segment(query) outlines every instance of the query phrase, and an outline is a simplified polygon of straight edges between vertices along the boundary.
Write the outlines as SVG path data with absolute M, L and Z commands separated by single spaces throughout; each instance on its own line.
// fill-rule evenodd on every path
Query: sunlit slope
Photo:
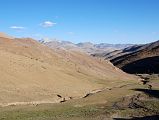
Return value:
M 39 43 L 34 40 L 28 38 L 20 39 L 12 39 L 0 37 L 0 42 L 0 101 L 1 104 L 24 102 L 35 102 L 39 103 L 52 102 L 59 102 L 61 98 L 56 95 L 59 95 L 63 98 L 77 98 L 81 97 L 90 92 L 94 90 L 117 86 L 126 82 L 135 82 L 135 77 L 124 73 L 115 67 L 110 63 L 106 61 L 94 58 L 79 52 L 71 52 L 60 50 L 52 50 L 45 46 Z

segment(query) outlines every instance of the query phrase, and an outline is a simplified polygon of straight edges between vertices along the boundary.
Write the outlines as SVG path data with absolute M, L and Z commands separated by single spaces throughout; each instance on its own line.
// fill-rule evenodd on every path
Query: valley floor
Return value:
M 89 94 L 83 98 L 79 99 L 71 100 L 61 103 L 55 104 L 23 105 L 14 106 L 14 105 L 9 106 L 0 108 L 0 120 L 106 120 L 113 119 L 117 120 L 134 119 L 146 119 L 146 117 L 149 119 L 155 120 L 159 119 L 159 83 L 159 79 L 158 75 L 147 75 L 149 76 L 145 76 L 150 78 L 148 83 L 144 86 L 139 80 L 139 83 L 131 83 L 116 87 L 103 90 L 103 91 L 93 94 Z M 149 85 L 152 85 L 152 89 L 148 89 Z

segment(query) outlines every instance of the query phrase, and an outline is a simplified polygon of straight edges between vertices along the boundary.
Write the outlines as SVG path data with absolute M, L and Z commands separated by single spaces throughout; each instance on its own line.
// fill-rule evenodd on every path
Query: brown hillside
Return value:
M 129 54 L 125 54 L 118 57 L 113 58 L 115 59 L 110 60 L 114 65 L 122 69 L 126 72 L 131 73 L 158 73 L 159 71 L 157 70 L 156 69 L 157 66 L 158 68 L 159 62 L 156 62 L 157 58 L 158 55 L 159 57 L 159 41 L 157 41 L 152 43 L 151 43 L 140 46 L 140 48 L 135 51 L 130 52 Z
M 41 44 L 34 40 L 29 38 L 17 39 L 12 39 L 0 37 L 0 42 L 0 84 L 0 103 L 1 105 L 31 103 L 29 102 L 37 103 L 54 102 L 58 102 L 65 97 L 67 100 L 69 97 L 73 98 L 77 98 L 81 97 L 90 92 L 94 90 L 102 89 L 106 88 L 113 87 L 123 84 L 125 82 L 134 82 L 136 78 L 121 71 L 115 67 L 110 63 L 106 61 L 91 57 L 85 54 L 78 52 L 70 52 L 62 50 L 53 50 L 44 45 Z M 62 96 L 61 99 L 58 95 Z

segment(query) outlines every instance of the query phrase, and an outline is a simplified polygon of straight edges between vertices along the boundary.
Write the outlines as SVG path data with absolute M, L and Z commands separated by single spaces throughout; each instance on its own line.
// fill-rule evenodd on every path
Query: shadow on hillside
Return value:
M 159 90 L 155 90 L 145 89 L 134 89 L 132 90 L 144 92 L 146 94 L 152 97 L 159 98 Z
M 159 115 L 155 115 L 151 116 L 139 117 L 130 118 L 126 119 L 128 118 L 114 118 L 114 120 L 159 120 Z
M 134 74 L 138 73 L 142 74 L 146 73 L 147 74 L 155 73 L 159 73 L 159 56 L 154 56 L 156 57 L 151 57 L 135 61 L 128 64 L 127 64 L 121 68 L 122 70 L 128 73 Z

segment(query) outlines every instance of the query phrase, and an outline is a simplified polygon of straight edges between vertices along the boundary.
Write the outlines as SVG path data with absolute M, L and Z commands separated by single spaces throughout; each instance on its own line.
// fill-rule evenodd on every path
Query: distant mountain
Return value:
M 84 52 L 88 54 L 102 53 L 105 52 L 103 53 L 108 53 L 115 50 L 119 50 L 125 48 L 129 46 L 132 46 L 132 44 L 108 44 L 106 43 L 94 44 L 90 42 L 86 42 L 75 44 L 71 42 L 67 41 L 62 41 L 56 40 L 52 39 L 54 40 L 50 40 L 50 42 L 41 42 L 43 43 L 49 47 L 53 49 L 62 49 L 66 50 L 77 51 Z
M 129 45 L 131 46 L 127 45 L 129 47 L 126 47 L 126 44 L 125 46 L 126 48 L 112 51 L 110 52 L 104 52 L 92 54 L 91 55 L 95 57 L 103 58 L 107 60 L 111 60 L 118 57 L 131 53 L 139 50 L 142 49 L 142 45 Z
M 74 43 L 67 41 L 59 41 L 55 39 L 56 40 L 53 40 L 49 42 L 45 42 L 44 44 L 48 46 L 48 47 L 52 49 L 56 49 L 69 50 L 80 51 L 79 47 L 74 44 Z
M 79 47 L 84 48 L 90 48 L 94 47 L 94 44 L 90 42 L 84 42 L 82 43 L 75 44 Z
M 105 43 L 102 43 L 94 45 L 98 48 L 103 49 L 109 47 L 111 48 L 112 46 L 112 48 L 121 49 L 134 45 L 132 44 L 109 44 Z
M 116 66 L 120 68 L 124 71 L 130 73 L 159 73 L 159 41 L 155 41 L 157 42 L 154 42 L 142 45 L 137 45 L 129 47 L 119 51 L 115 52 L 114 56 L 112 51 L 111 53 L 105 55 L 105 59 L 110 59 L 111 62 Z

